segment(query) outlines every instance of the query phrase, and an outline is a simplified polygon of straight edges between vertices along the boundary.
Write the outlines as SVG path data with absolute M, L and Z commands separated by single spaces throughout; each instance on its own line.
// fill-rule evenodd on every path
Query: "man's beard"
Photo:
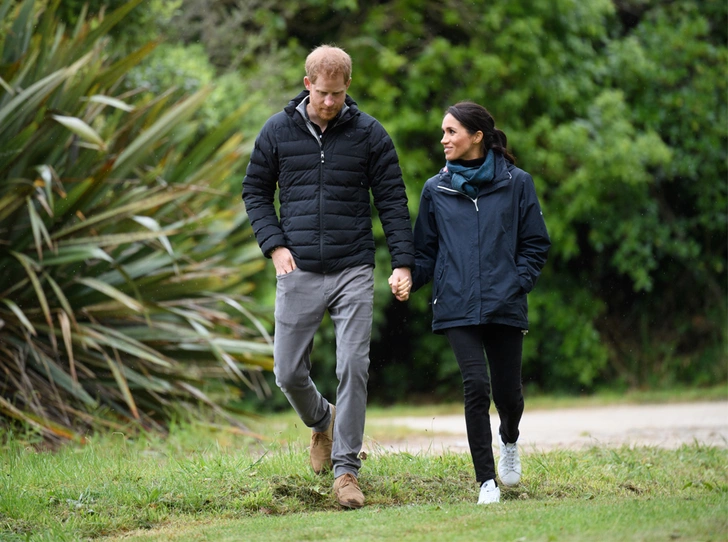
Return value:
M 334 119 L 338 113 L 339 109 L 332 109 L 320 107 L 315 109 L 317 115 L 320 119 L 328 122 L 329 121 Z

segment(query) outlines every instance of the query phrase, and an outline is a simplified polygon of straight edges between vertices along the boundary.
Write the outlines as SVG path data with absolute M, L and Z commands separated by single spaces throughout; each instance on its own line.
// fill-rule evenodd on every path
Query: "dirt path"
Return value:
M 520 425 L 521 435 L 519 442 L 524 452 L 559 448 L 579 449 L 596 445 L 605 446 L 633 445 L 672 448 L 688 443 L 698 442 L 708 445 L 728 447 L 728 401 L 651 405 L 625 405 L 576 409 L 532 410 L 526 409 Z M 370 441 L 365 443 L 365 449 L 371 452 L 382 451 L 398 451 L 439 453 L 443 451 L 463 452 L 468 450 L 464 415 L 449 415 L 429 418 L 417 417 L 391 418 L 382 424 L 408 428 L 408 436 L 396 441 L 380 442 Z M 498 420 L 497 414 L 491 416 L 492 433 L 497 436 Z

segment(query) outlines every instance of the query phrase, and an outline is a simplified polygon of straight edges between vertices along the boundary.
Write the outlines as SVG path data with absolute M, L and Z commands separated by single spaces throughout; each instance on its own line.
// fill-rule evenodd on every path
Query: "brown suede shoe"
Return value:
M 316 474 L 320 474 L 332 468 L 332 462 L 331 458 L 333 439 L 334 424 L 336 411 L 335 406 L 330 404 L 331 414 L 331 418 L 329 426 L 325 432 L 313 432 L 311 440 L 310 451 L 310 462 L 313 469 Z
M 341 506 L 352 509 L 361 508 L 364 504 L 365 499 L 363 494 L 359 487 L 357 478 L 352 473 L 345 473 L 335 479 L 334 486 L 334 491 L 338 502 Z

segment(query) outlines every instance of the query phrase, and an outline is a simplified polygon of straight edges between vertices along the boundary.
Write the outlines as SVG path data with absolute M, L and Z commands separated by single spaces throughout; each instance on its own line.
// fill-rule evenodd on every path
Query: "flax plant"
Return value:
M 108 32 L 142 0 L 132 0 L 115 11 L 67 28 L 55 16 L 60 0 L 37 6 L 32 0 L 0 2 L 0 58 L 0 425 L 20 420 L 50 439 L 76 439 L 90 427 L 127 425 L 162 428 L 170 409 L 205 404 L 233 422 L 223 402 L 247 389 L 266 393 L 260 371 L 272 366 L 270 339 L 247 295 L 254 287 L 250 279 L 263 265 L 245 214 L 229 187 L 245 162 L 246 144 L 236 129 L 246 111 L 243 107 L 209 133 L 203 134 L 195 116 L 211 90 L 207 87 L 188 97 L 172 89 L 156 96 L 141 89 L 124 90 L 122 78 L 156 46 L 152 42 L 124 57 L 112 53 Z

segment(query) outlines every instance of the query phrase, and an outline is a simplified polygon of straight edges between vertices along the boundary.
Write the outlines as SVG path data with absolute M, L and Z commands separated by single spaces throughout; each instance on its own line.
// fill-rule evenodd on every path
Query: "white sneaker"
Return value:
M 514 486 L 518 484 L 520 480 L 522 472 L 521 463 L 517 446 L 518 443 L 506 444 L 500 439 L 500 457 L 498 463 L 498 472 L 501 482 L 506 486 Z
M 481 487 L 479 497 L 478 504 L 485 504 L 498 503 L 500 500 L 500 490 L 497 486 L 495 480 L 491 479 L 483 483 Z

